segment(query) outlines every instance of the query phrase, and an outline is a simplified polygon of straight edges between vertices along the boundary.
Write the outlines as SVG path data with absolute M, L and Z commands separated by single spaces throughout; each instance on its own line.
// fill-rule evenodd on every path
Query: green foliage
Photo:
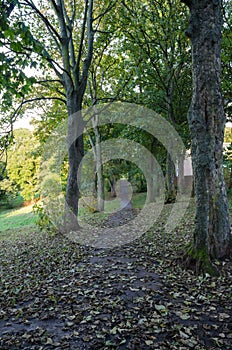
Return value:
M 223 4 L 224 22 L 222 40 L 222 48 L 221 52 L 222 66 L 222 85 L 223 93 L 225 100 L 225 109 L 228 119 L 232 121 L 232 100 L 231 96 L 232 84 L 232 67 L 231 63 L 232 59 L 232 1 L 224 1 Z
M 18 190 L 25 200 L 29 200 L 33 199 L 36 195 L 37 190 L 38 172 L 39 164 L 40 160 L 39 156 L 36 151 L 36 148 L 38 144 L 31 131 L 27 129 L 19 129 L 14 131 L 14 142 L 8 151 L 7 172 L 7 176 L 10 182 L 16 186 Z
M 230 127 L 225 127 L 224 136 L 224 142 L 227 143 L 232 143 L 232 128 Z
M 16 184 L 12 182 L 9 178 L 5 177 L 1 182 L 0 180 L 0 198 L 1 202 L 0 203 L 0 207 L 9 209 L 14 208 L 21 207 L 24 201 L 23 197 L 18 193 L 18 188 Z
M 14 142 L 8 148 L 7 167 L 3 166 L 3 162 L 1 163 L 3 168 L 2 174 L 0 180 L 0 192 L 1 206 L 7 208 L 13 208 L 21 206 L 25 200 L 30 200 L 36 197 L 37 193 L 37 174 L 39 163 L 39 156 L 36 152 L 36 141 L 31 132 L 27 129 L 19 129 L 14 132 Z
M 8 192 L 1 197 L 1 204 L 0 206 L 1 208 L 10 209 L 18 208 L 22 206 L 24 202 L 24 198 L 22 196 L 18 195 L 15 196 Z
M 59 227 L 61 227 L 64 213 L 63 214 L 64 204 L 63 198 L 64 194 L 62 193 L 61 178 L 55 173 L 49 172 L 47 166 L 54 166 L 49 160 L 48 163 L 44 162 L 42 165 L 43 167 L 40 173 L 40 183 L 39 188 L 41 196 L 41 202 L 34 205 L 33 209 L 36 214 L 38 218 L 36 223 L 40 230 L 44 230 L 53 234 L 59 231 Z
M 40 204 L 36 203 L 33 207 L 33 211 L 36 217 L 36 221 L 35 222 L 40 231 L 44 231 L 49 233 L 53 235 L 53 234 L 57 233 L 57 230 L 55 226 L 52 222 L 50 218 L 42 204 Z
M 132 197 L 132 202 L 133 208 L 137 208 L 142 209 L 144 206 L 146 199 L 146 193 L 135 193 Z
M 223 158 L 224 174 L 227 187 L 227 193 L 229 197 L 229 202 L 231 207 L 232 203 L 232 200 L 231 202 L 232 194 L 232 143 L 229 143 L 231 144 L 227 147 L 226 148 L 223 155 Z
M 167 1 L 159 2 L 147 1 L 145 5 L 141 0 L 135 1 L 127 1 L 126 5 L 121 9 L 121 21 L 122 31 L 124 35 L 123 48 L 126 53 L 128 61 L 128 70 L 134 71 L 133 78 L 134 87 L 128 89 L 131 98 L 136 102 L 152 109 L 166 117 L 174 126 L 181 125 L 180 134 L 184 136 L 185 145 L 189 144 L 189 133 L 187 121 L 187 113 L 191 98 L 191 54 L 190 43 L 185 35 L 185 31 L 188 25 L 188 15 L 186 9 L 180 1 Z M 176 15 L 179 12 L 180 16 Z
M 82 197 L 80 200 L 80 205 L 82 208 L 79 213 L 79 217 L 84 214 L 84 215 L 89 214 L 93 214 L 97 212 L 97 199 L 93 196 L 86 197 L 86 195 L 84 199 Z
M 60 103 L 60 101 L 54 100 L 48 104 L 43 104 L 43 113 L 41 114 L 39 119 L 33 119 L 32 124 L 33 125 L 35 130 L 34 132 L 36 137 L 40 142 L 41 145 L 44 145 L 51 134 L 62 122 L 64 120 L 67 118 L 67 113 L 65 105 Z M 54 83 L 52 84 L 51 82 L 50 86 L 54 86 L 54 90 L 56 90 L 56 87 Z M 53 90 L 52 92 L 53 96 L 54 96 Z
M 87 81 L 81 79 L 88 74 L 83 70 L 92 52 L 85 56 L 90 46 L 84 21 L 82 24 L 85 1 L 79 1 L 73 14 L 72 2 L 63 2 L 66 12 L 63 23 L 59 23 L 60 17 L 57 10 L 51 17 L 51 1 L 31 2 L 15 1 L 11 2 L 0 0 L 1 17 L 0 22 L 0 57 L 1 121 L 0 150 L 9 149 L 7 172 L 0 170 L 0 199 L 10 207 L 21 201 L 18 192 L 27 200 L 33 199 L 43 188 L 43 196 L 51 200 L 50 205 L 54 213 L 49 213 L 44 206 L 36 205 L 39 226 L 52 232 L 56 230 L 51 218 L 53 214 L 59 216 L 56 205 L 56 198 L 65 191 L 68 168 L 66 158 L 60 175 L 51 167 L 41 173 L 41 188 L 38 188 L 38 175 L 39 155 L 51 132 L 66 118 L 67 110 L 61 103 L 65 102 L 68 95 L 84 89 Z M 89 70 L 89 91 L 84 100 L 86 106 L 107 101 L 119 99 L 144 105 L 163 115 L 176 129 L 181 136 L 186 146 L 190 146 L 190 136 L 186 117 L 191 95 L 191 63 L 190 44 L 184 33 L 188 25 L 188 14 L 183 4 L 179 0 L 155 2 L 151 1 L 131 0 L 116 2 L 116 7 L 107 9 L 112 2 L 97 0 L 94 7 L 94 27 L 95 40 L 92 64 Z M 35 126 L 40 143 L 38 152 L 30 147 L 35 139 L 25 132 L 15 137 L 15 141 L 12 145 L 12 124 L 19 112 L 17 104 L 22 104 L 29 95 L 35 97 L 48 97 L 57 100 L 45 105 L 40 105 L 44 112 L 40 122 Z M 166 153 L 163 147 L 147 133 L 120 125 L 113 126 L 100 127 L 101 141 L 111 137 L 131 139 L 144 145 L 158 160 L 164 170 Z M 227 115 L 230 119 L 231 109 L 231 1 L 225 1 L 225 15 L 227 21 L 224 27 L 222 58 L 223 62 L 223 89 L 226 100 Z M 145 177 L 133 163 L 120 159 L 104 164 L 104 176 L 114 185 L 119 178 L 125 176 L 139 192 L 146 189 Z M 25 68 L 43 68 L 43 80 L 35 88 L 36 76 L 28 77 Z M 231 181 L 231 156 L 226 154 L 225 165 L 228 181 Z M 70 45 L 64 46 L 66 39 L 62 34 L 67 30 L 70 34 L 69 41 Z M 9 19 L 10 6 L 17 7 Z M 169 202 L 173 201 L 174 197 L 168 197 Z M 52 71 L 58 76 L 56 81 Z M 49 171 L 54 172 L 50 177 Z

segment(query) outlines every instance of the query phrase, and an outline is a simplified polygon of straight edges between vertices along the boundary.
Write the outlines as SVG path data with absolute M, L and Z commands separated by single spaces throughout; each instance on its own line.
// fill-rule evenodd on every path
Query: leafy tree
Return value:
M 53 0 L 41 1 L 37 6 L 32 0 L 20 1 L 13 2 L 17 8 L 15 24 L 21 24 L 23 32 L 29 37 L 28 44 L 24 47 L 21 46 L 23 57 L 31 51 L 51 68 L 57 77 L 52 76 L 48 78 L 46 73 L 44 83 L 54 82 L 61 86 L 63 91 L 62 100 L 65 99 L 68 117 L 68 139 L 73 141 L 68 146 L 69 171 L 66 192 L 66 203 L 76 217 L 78 210 L 78 206 L 79 190 L 77 180 L 77 171 L 83 156 L 84 150 L 83 136 L 84 122 L 81 112 L 82 104 L 86 88 L 88 73 L 91 64 L 93 53 L 94 36 L 97 36 L 99 26 L 103 18 L 115 4 L 115 3 L 98 1 L 93 8 L 93 0 L 82 1 L 77 4 L 75 0 L 68 3 L 62 0 Z M 78 128 L 79 136 L 76 138 L 73 133 Z M 94 18 L 94 11 L 97 13 Z
M 186 116 L 191 96 L 190 46 L 188 41 L 184 35 L 184 28 L 186 27 L 187 17 L 182 4 L 178 1 L 129 1 L 123 1 L 124 7 L 122 10 L 121 22 L 123 27 L 124 43 L 124 49 L 129 57 L 128 62 L 128 68 L 134 72 L 132 85 L 125 97 L 138 103 L 143 104 L 161 114 L 173 125 L 183 138 L 186 146 L 189 144 L 189 130 Z M 171 155 L 167 153 L 166 162 L 166 201 L 171 202 L 175 200 L 175 167 L 172 161 Z M 180 16 L 175 15 L 180 12 Z
M 18 54 L 24 44 L 28 44 L 28 33 L 23 26 L 21 22 L 15 22 L 15 17 L 12 12 L 15 6 L 15 2 L 11 1 L 6 1 L 0 0 L 0 7 L 1 14 L 0 25 L 0 48 L 3 47 L 0 51 L 0 95 L 1 99 L 0 112 L 0 154 L 7 159 L 7 149 L 13 139 L 13 124 L 20 115 L 20 108 L 24 102 L 24 97 L 30 90 L 35 79 L 32 77 L 28 77 L 25 73 L 25 68 L 30 66 L 32 63 L 29 59 L 24 59 Z M 29 58 L 29 53 L 27 58 Z
M 232 58 L 232 1 L 223 1 L 223 8 L 224 22 L 223 27 L 222 48 L 221 52 L 222 66 L 222 88 L 224 97 L 225 109 L 226 116 L 228 120 L 232 121 L 232 97 L 231 93 L 232 89 L 232 64 L 231 66 Z
M 7 177 L 13 186 L 16 186 L 18 190 L 25 200 L 31 200 L 35 197 L 37 190 L 38 174 L 40 159 L 36 151 L 36 147 L 38 146 L 38 143 L 30 130 L 26 129 L 18 129 L 14 131 L 14 142 L 10 147 L 8 151 L 8 159 L 6 171 L 7 173 Z
M 187 33 L 190 38 L 192 43 L 193 65 L 193 93 L 191 106 L 188 114 L 188 118 L 191 134 L 191 143 L 196 199 L 196 222 L 192 246 L 189 251 L 189 263 L 195 262 L 195 267 L 197 272 L 208 272 L 213 274 L 217 272 L 211 263 L 211 259 L 222 259 L 231 255 L 232 241 L 228 207 L 223 170 L 223 146 L 224 128 L 226 119 L 223 108 L 223 101 L 221 87 L 221 61 L 220 57 L 222 24 L 221 2 L 209 0 L 193 0 L 191 1 L 183 1 L 189 6 L 191 15 L 190 20 L 190 25 Z

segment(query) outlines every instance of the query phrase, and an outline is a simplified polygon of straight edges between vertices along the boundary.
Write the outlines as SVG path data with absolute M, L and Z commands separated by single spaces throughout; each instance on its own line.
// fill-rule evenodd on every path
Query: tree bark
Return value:
M 166 185 L 165 202 L 166 204 L 170 203 L 174 203 L 176 198 L 176 190 L 175 186 L 176 174 L 175 165 L 173 162 L 172 154 L 167 153 L 166 166 Z M 167 79 L 166 86 L 167 84 L 166 97 L 167 119 L 171 124 L 175 124 L 174 119 L 173 98 L 173 81 L 171 77 L 172 77 L 173 73 L 173 67 L 171 67 L 168 63 L 167 70 L 167 76 L 166 81 Z M 170 147 L 171 151 L 172 147 Z
M 175 180 L 176 176 L 175 171 L 175 166 L 172 160 L 171 154 L 167 153 L 166 168 L 166 185 L 165 202 L 166 204 L 175 202 L 176 195 Z
M 155 201 L 155 178 L 156 176 L 155 171 L 155 167 L 154 160 L 153 156 L 150 156 L 149 163 L 149 173 L 147 179 L 147 202 L 150 203 L 151 203 Z M 152 155 L 155 149 L 156 143 L 156 139 L 153 138 L 153 139 L 150 146 L 150 151 L 151 155 Z
M 79 227 L 77 220 L 79 200 L 80 196 L 79 186 L 80 176 L 80 167 L 82 159 L 84 155 L 84 141 L 83 139 L 84 123 L 81 112 L 82 98 L 79 101 L 77 94 L 72 94 L 72 98 L 67 97 L 68 119 L 68 130 L 67 134 L 68 152 L 68 159 L 69 167 L 67 183 L 66 190 L 66 201 L 65 224 L 65 231 L 77 230 Z
M 178 191 L 182 194 L 184 193 L 185 189 L 185 181 L 184 166 L 185 154 L 186 153 L 182 152 L 178 160 Z
M 94 151 L 96 166 L 96 183 L 97 203 L 97 209 L 100 213 L 104 211 L 104 200 L 105 198 L 104 187 L 103 166 L 102 161 L 101 140 L 101 136 L 100 131 L 98 126 L 99 122 L 99 115 L 97 110 L 95 107 L 96 101 L 98 100 L 97 93 L 97 81 L 96 72 L 94 69 L 91 73 L 91 77 L 92 87 L 89 80 L 89 90 L 92 102 L 93 107 L 95 112 L 95 115 L 92 120 L 93 129 L 95 137 L 95 147 L 93 142 L 92 145 Z
M 193 74 L 193 91 L 192 100 L 188 115 L 188 120 L 191 133 L 191 140 L 192 156 L 196 202 L 196 220 L 193 245 L 189 253 L 196 263 L 196 268 L 197 272 L 202 272 L 216 273 L 211 263 L 211 259 L 222 259 L 231 255 L 232 241 L 230 226 L 229 214 L 225 183 L 223 171 L 223 146 L 225 119 L 221 86 L 221 62 L 220 58 L 221 44 L 222 17 L 221 12 L 221 1 L 215 0 L 193 0 L 191 1 L 184 1 L 190 8 L 190 27 L 186 33 L 191 39 L 192 44 Z
M 69 112 L 68 119 L 68 132 L 67 136 L 68 144 L 68 160 L 69 166 L 67 183 L 66 190 L 66 201 L 67 205 L 75 216 L 77 216 L 78 212 L 79 190 L 77 175 L 80 164 L 84 154 L 84 150 L 83 135 L 80 130 L 82 121 L 80 116 L 81 102 L 79 107 L 76 102 L 71 99 L 70 103 L 72 103 L 72 109 L 76 111 L 73 113 Z M 73 134 L 75 129 L 77 135 Z M 68 104 L 69 102 L 67 98 Z M 79 119 L 78 121 L 75 119 Z
M 63 75 L 63 82 L 65 89 L 68 114 L 68 133 L 67 137 L 68 147 L 68 157 L 69 167 L 66 191 L 66 206 L 65 221 L 66 231 L 75 230 L 79 229 L 79 225 L 77 219 L 80 194 L 78 180 L 80 180 L 80 166 L 84 153 L 84 144 L 83 135 L 85 123 L 84 123 L 81 112 L 83 99 L 86 88 L 88 76 L 88 72 L 91 64 L 93 53 L 93 49 L 94 33 L 92 25 L 93 21 L 92 15 L 93 13 L 93 0 L 86 1 L 83 22 L 83 28 L 85 28 L 86 26 L 88 46 L 82 68 L 80 62 L 84 55 L 83 52 L 83 36 L 82 34 L 77 57 L 75 56 L 74 44 L 69 33 L 70 28 L 69 27 L 70 23 L 65 23 L 65 6 L 63 1 L 59 0 L 59 12 L 57 9 L 57 15 L 59 20 L 61 36 L 62 36 L 62 57 L 64 70 Z
M 96 143 L 95 144 L 96 167 L 97 183 L 97 208 L 99 212 L 103 212 L 104 210 L 104 186 L 103 171 L 102 164 L 101 145 L 101 138 L 99 129 L 98 124 L 98 115 L 96 115 L 93 119 L 93 128 L 95 136 Z
M 112 176 L 112 178 L 108 178 L 108 179 L 110 186 L 111 197 L 115 197 L 117 196 L 116 189 L 115 180 Z

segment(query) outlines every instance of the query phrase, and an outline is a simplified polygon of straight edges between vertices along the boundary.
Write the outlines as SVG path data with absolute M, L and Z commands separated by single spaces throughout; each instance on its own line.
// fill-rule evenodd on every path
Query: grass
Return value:
M 106 213 L 110 213 L 116 210 L 119 210 L 120 208 L 120 199 L 118 198 L 108 197 L 110 196 L 106 195 L 105 206 L 104 210 Z M 137 193 L 133 195 L 132 199 L 132 203 L 134 208 L 143 208 L 144 205 L 146 200 L 146 193 Z M 80 209 L 80 214 L 79 212 L 80 217 L 86 214 L 87 211 L 85 206 L 81 206 Z
M 0 211 L 0 240 L 5 239 L 13 239 L 19 235 L 29 233 L 38 229 L 35 224 L 36 218 L 32 210 L 33 205 L 27 206 L 15 209 L 5 210 Z M 99 222 L 109 215 L 108 214 L 120 208 L 120 203 L 119 199 L 115 198 L 111 198 L 106 201 L 105 209 L 105 213 L 94 213 L 95 219 L 99 221 Z M 146 198 L 146 193 L 139 193 L 134 195 L 132 199 L 132 203 L 134 208 L 142 208 L 145 202 Z M 85 219 L 91 218 L 94 214 L 90 212 L 87 209 L 82 207 L 80 210 L 80 218 L 85 216 Z
M 137 208 L 142 209 L 145 203 L 146 199 L 146 197 L 147 193 L 138 193 L 134 195 L 132 199 L 132 203 L 134 208 Z
M 10 238 L 11 239 L 22 233 L 25 234 L 31 232 L 31 231 L 36 229 L 35 223 L 36 217 L 33 213 L 32 209 L 32 205 L 31 205 L 29 206 L 28 206 L 17 209 L 6 210 L 0 211 L 0 239 L 6 239 Z
M 96 223 L 100 224 L 104 219 L 108 217 L 108 215 L 120 209 L 120 200 L 121 199 L 109 197 L 108 195 L 106 196 L 104 212 L 91 212 L 91 208 L 90 210 L 85 206 L 81 205 L 79 208 L 79 219 L 82 220 L 87 221 L 87 222 L 93 218 L 95 223 Z M 137 208 L 142 209 L 146 200 L 146 193 L 137 193 L 133 195 L 132 200 L 132 204 L 134 208 Z

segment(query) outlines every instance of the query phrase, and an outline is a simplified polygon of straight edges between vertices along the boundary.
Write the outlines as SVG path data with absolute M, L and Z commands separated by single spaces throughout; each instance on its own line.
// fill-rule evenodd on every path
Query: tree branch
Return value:
M 104 12 L 97 16 L 98 17 L 93 18 L 93 22 L 97 21 L 97 20 L 102 18 L 103 17 L 114 7 L 117 2 L 118 1 L 114 1 L 111 5 L 108 6 Z
M 28 6 L 33 9 L 42 20 L 48 29 L 49 29 L 53 32 L 60 42 L 61 42 L 61 38 L 57 31 L 56 30 L 48 20 L 34 4 L 32 1 L 28 0 L 24 0 L 25 2 L 24 4 Z M 23 2 L 22 3 L 23 5 Z
M 53 8 L 56 13 L 57 15 L 59 11 L 59 9 L 55 1 L 56 0 L 49 0 L 49 1 L 51 4 Z
M 83 20 L 82 25 L 80 40 L 78 53 L 77 58 L 76 66 L 74 69 L 74 71 L 77 77 L 79 83 L 80 77 L 80 64 L 82 55 L 84 40 L 85 29 L 87 20 L 88 8 L 88 0 L 86 0 L 85 3 L 85 8 Z
M 61 84 L 62 85 L 63 85 L 61 80 L 55 79 L 48 79 L 44 80 L 40 80 L 36 82 L 36 84 L 51 83 L 55 83 L 56 82 Z
M 98 115 L 105 110 L 114 102 L 120 99 L 118 99 L 118 98 L 123 90 L 124 90 L 126 86 L 129 82 L 133 74 L 132 72 L 129 77 L 125 82 L 121 88 L 118 91 L 114 97 L 101 99 L 95 98 L 97 99 L 93 100 L 93 105 L 86 113 L 83 117 L 85 117 L 90 114 L 91 114 L 90 118 L 86 121 L 86 124 L 90 121 L 97 115 Z M 98 111 L 96 112 L 96 110 L 94 108 L 96 105 L 98 101 L 110 101 L 109 103 Z M 92 115 L 92 110 L 94 110 L 95 111 Z
M 41 97 L 33 98 L 25 100 L 23 100 L 15 110 L 13 114 L 11 119 L 12 121 L 12 123 L 16 121 L 18 115 L 21 109 L 25 104 L 37 101 L 46 100 L 58 100 L 66 104 L 66 100 L 64 100 L 58 97 L 47 97 L 43 96 Z
M 81 81 L 81 87 L 80 89 L 82 94 L 85 89 L 87 81 L 88 73 L 89 68 L 91 64 L 93 53 L 93 43 L 94 39 L 93 22 L 93 16 L 92 18 L 93 12 L 93 0 L 90 0 L 89 6 L 88 9 L 87 23 L 88 41 L 88 46 L 86 58 L 83 65 Z
M 2 14 L 5 10 L 6 17 L 9 18 L 16 5 L 17 4 L 12 1 L 11 1 L 7 7 L 7 5 L 6 4 L 2 3 L 0 7 L 1 12 Z
M 20 105 L 21 108 L 24 104 L 25 104 L 37 101 L 44 100 L 57 100 L 63 102 L 65 104 L 66 104 L 66 100 L 63 99 L 58 97 L 50 97 L 42 96 L 40 97 L 34 98 L 23 101 Z

